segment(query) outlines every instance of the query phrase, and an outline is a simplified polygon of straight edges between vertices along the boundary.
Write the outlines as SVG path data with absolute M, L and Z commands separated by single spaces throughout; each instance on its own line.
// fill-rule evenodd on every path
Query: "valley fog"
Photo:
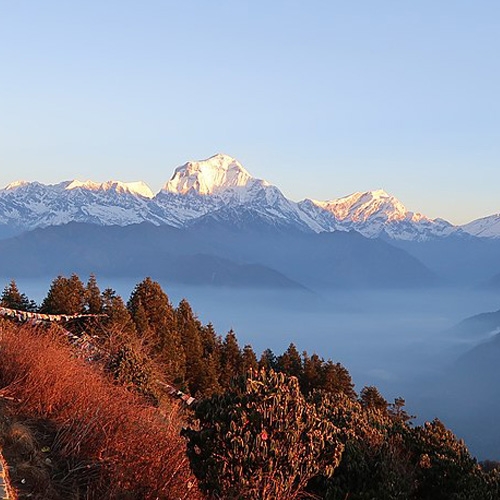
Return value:
M 500 297 L 495 293 L 476 290 L 447 288 L 417 290 L 309 291 L 254 290 L 217 287 L 193 287 L 168 283 L 158 280 L 174 305 L 185 297 L 203 324 L 211 322 L 219 334 L 223 335 L 232 329 L 236 332 L 241 347 L 251 343 L 258 356 L 267 347 L 280 355 L 292 341 L 300 352 L 316 353 L 344 365 L 349 369 L 358 390 L 365 385 L 377 385 L 390 398 L 406 394 L 405 383 L 450 361 L 482 339 L 478 338 L 458 338 L 447 330 L 465 318 L 482 312 L 500 309 Z M 50 285 L 51 279 L 34 281 L 17 279 L 18 286 L 30 297 L 41 303 Z M 98 282 L 101 290 L 110 286 L 127 301 L 138 280 L 100 278 Z
M 224 335 L 232 328 L 236 333 L 241 347 L 250 343 L 259 357 L 263 349 L 270 348 L 279 356 L 293 341 L 300 352 L 317 353 L 321 356 L 342 364 L 349 370 L 358 392 L 366 385 L 376 385 L 390 402 L 399 395 L 406 399 L 409 412 L 417 416 L 416 422 L 439 417 L 461 437 L 466 438 L 471 450 L 481 458 L 497 458 L 491 449 L 475 442 L 474 435 L 465 417 L 457 419 L 457 411 L 461 414 L 460 406 L 453 400 L 448 407 L 445 399 L 436 404 L 435 394 L 430 399 L 426 397 L 435 380 L 464 353 L 485 340 L 486 335 L 459 335 L 450 329 L 465 318 L 488 311 L 497 311 L 500 307 L 500 297 L 494 293 L 468 288 L 445 288 L 410 290 L 313 291 L 284 291 L 182 286 L 158 280 L 175 306 L 183 297 L 189 301 L 198 317 L 205 324 L 211 321 L 219 335 Z M 17 285 L 30 297 L 40 303 L 48 290 L 51 280 L 19 280 Z M 127 301 L 136 283 L 141 280 L 98 278 L 100 288 L 112 287 Z M 461 402 L 465 414 L 467 403 Z

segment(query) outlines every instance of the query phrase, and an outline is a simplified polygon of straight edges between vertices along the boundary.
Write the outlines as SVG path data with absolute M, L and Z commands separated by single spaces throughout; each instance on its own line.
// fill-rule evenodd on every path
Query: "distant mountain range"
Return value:
M 500 407 L 500 376 L 498 368 L 498 362 L 500 358 L 500 311 L 479 314 L 466 319 L 447 332 L 456 335 L 456 339 L 463 342 L 456 345 L 456 355 L 452 362 L 442 364 L 439 371 L 433 375 L 432 381 L 427 384 L 420 394 L 422 398 L 421 404 L 428 408 L 432 408 L 433 415 L 437 415 L 447 423 L 457 435 L 466 440 L 472 452 L 481 458 L 500 459 L 500 429 L 497 424 Z M 488 432 L 479 432 L 478 429 L 488 429 Z
M 495 274 L 500 273 L 500 241 L 494 230 L 495 216 L 487 233 L 485 220 L 459 228 L 441 219 L 432 219 L 407 210 L 399 200 L 382 190 L 353 194 L 343 198 L 322 202 L 308 199 L 298 202 L 287 199 L 279 189 L 263 180 L 252 177 L 236 159 L 219 153 L 207 160 L 186 163 L 175 170 L 170 179 L 156 195 L 142 182 L 127 183 L 112 181 L 104 183 L 68 181 L 48 186 L 37 182 L 15 182 L 0 190 L 0 277 L 47 276 L 75 272 L 142 278 L 146 275 L 162 276 L 178 282 L 193 284 L 280 288 L 365 287 L 407 287 L 440 284 L 465 284 L 496 283 Z M 488 235 L 481 238 L 469 233 Z
M 497 311 L 482 313 L 465 319 L 450 329 L 450 332 L 457 335 L 457 337 L 474 341 L 480 340 L 484 341 L 487 337 L 491 337 L 500 333 L 500 310 Z
M 394 197 L 381 190 L 353 194 L 343 198 L 327 201 L 304 200 L 298 203 L 286 198 L 277 187 L 251 176 L 238 161 L 228 155 L 218 154 L 206 160 L 188 163 L 176 169 L 171 178 L 156 195 L 142 182 L 127 183 L 112 181 L 104 183 L 68 181 L 53 185 L 46 185 L 36 182 L 15 182 L 0 190 L 0 237 L 8 237 L 33 229 L 78 222 L 109 226 L 124 226 L 146 222 L 157 226 L 166 225 L 178 228 L 189 227 L 205 218 L 236 225 L 249 213 L 262 224 L 274 228 L 285 228 L 314 233 L 354 230 L 369 238 L 383 237 L 406 241 L 425 241 L 452 235 L 470 234 L 490 238 L 500 237 L 500 216 L 493 216 L 459 227 L 441 219 L 431 219 L 408 210 Z
M 147 223 L 124 226 L 101 226 L 94 224 L 74 223 L 37 229 L 12 238 L 0 241 L 0 276 L 9 278 L 28 277 L 51 277 L 75 272 L 84 276 L 94 272 L 97 276 L 140 278 L 147 276 L 185 284 L 255 288 L 294 289 L 351 288 L 428 287 L 436 282 L 436 276 L 416 259 L 405 252 L 380 239 L 368 239 L 355 232 L 307 233 L 297 230 L 269 230 L 269 226 L 262 227 L 259 218 L 248 212 L 243 224 L 238 227 L 222 225 L 216 220 L 204 218 L 190 228 L 175 228 L 165 225 L 157 226 Z

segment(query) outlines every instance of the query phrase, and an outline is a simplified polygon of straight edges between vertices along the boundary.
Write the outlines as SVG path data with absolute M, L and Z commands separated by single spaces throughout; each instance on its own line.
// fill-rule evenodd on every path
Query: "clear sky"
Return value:
M 500 2 L 496 0 L 343 1 L 247 0 L 92 0 L 78 1 L 0 0 L 0 186 L 19 179 L 53 183 L 69 179 L 145 181 L 157 192 L 177 165 L 223 152 L 236 157 L 254 175 L 277 185 L 292 199 L 330 199 L 363 190 L 382 188 L 398 197 L 409 209 L 461 223 L 500 211 Z

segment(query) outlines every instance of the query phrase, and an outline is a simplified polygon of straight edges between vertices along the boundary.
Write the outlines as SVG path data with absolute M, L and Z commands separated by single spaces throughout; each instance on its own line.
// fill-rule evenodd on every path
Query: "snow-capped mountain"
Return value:
M 328 201 L 323 201 L 308 200 L 309 206 L 312 204 L 333 215 L 344 230 L 355 230 L 370 238 L 378 237 L 384 234 L 393 239 L 406 240 L 424 240 L 436 237 L 447 236 L 457 231 L 456 227 L 442 219 L 431 219 L 421 214 L 408 211 L 404 205 L 396 198 L 380 189 L 375 191 L 363 192 L 357 192 L 348 196 Z
M 500 214 L 496 214 L 490 216 L 478 219 L 464 225 L 460 227 L 465 232 L 474 236 L 488 238 L 500 238 Z
M 176 168 L 172 177 L 164 186 L 163 191 L 171 193 L 184 195 L 191 191 L 199 195 L 211 195 L 231 191 L 242 195 L 255 184 L 266 186 L 270 186 L 267 182 L 255 179 L 251 176 L 237 160 L 229 156 L 221 154 L 218 154 L 206 160 L 193 162 L 188 162 L 182 166 Z
M 64 188 L 67 190 L 72 190 L 80 188 L 90 191 L 99 192 L 113 192 L 123 194 L 128 194 L 146 198 L 152 198 L 155 196 L 148 185 L 141 181 L 125 183 L 118 181 L 110 181 L 103 183 L 97 183 L 90 181 L 83 182 L 76 180 L 74 180 Z
M 10 184 L 0 191 L 0 224 L 11 226 L 20 231 L 28 230 L 40 227 L 65 224 L 72 221 L 87 222 L 103 225 L 127 225 L 151 220 L 152 216 L 149 209 L 149 204 L 153 194 L 149 188 L 143 182 L 125 183 L 110 181 L 105 183 L 83 182 L 72 180 L 53 185 L 46 185 L 36 182 L 28 182 L 20 181 Z
M 240 225 L 243 219 L 274 227 L 292 228 L 307 232 L 357 231 L 371 239 L 382 235 L 395 239 L 420 241 L 448 235 L 462 230 L 441 219 L 430 219 L 420 214 L 408 211 L 400 201 L 382 190 L 354 194 L 338 199 L 323 202 L 307 199 L 298 203 L 286 198 L 279 189 L 264 180 L 255 178 L 236 160 L 228 155 L 218 154 L 205 160 L 189 162 L 177 168 L 170 179 L 156 195 L 142 182 L 125 183 L 117 181 L 101 183 L 74 180 L 52 185 L 31 182 L 17 181 L 0 190 L 0 231 L 10 234 L 41 227 L 64 224 L 72 221 L 123 226 L 142 222 L 179 227 L 184 227 L 207 219 Z M 472 223 L 463 229 L 474 234 L 476 226 Z M 493 235 L 494 231 L 481 234 L 479 224 L 478 235 Z
M 172 177 L 154 199 L 164 217 L 170 217 L 170 223 L 177 226 L 182 226 L 192 221 L 210 214 L 212 217 L 227 221 L 228 212 L 238 219 L 238 213 L 251 211 L 254 215 L 273 225 L 286 226 L 293 226 L 302 230 L 319 232 L 323 229 L 315 220 L 301 210 L 298 204 L 286 198 L 278 188 L 261 179 L 253 178 L 236 159 L 226 155 L 218 154 L 208 159 L 197 162 L 189 162 L 176 169 Z

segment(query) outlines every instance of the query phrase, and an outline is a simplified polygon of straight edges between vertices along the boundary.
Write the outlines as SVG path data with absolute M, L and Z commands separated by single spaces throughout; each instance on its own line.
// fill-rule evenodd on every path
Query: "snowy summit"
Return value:
M 247 186 L 254 179 L 238 161 L 230 156 L 220 153 L 205 160 L 199 161 L 191 161 L 177 168 L 172 177 L 166 184 L 162 190 L 177 194 L 186 194 L 191 191 L 201 195 L 212 195 L 231 188 L 242 188 Z
M 113 191 L 119 193 L 123 193 L 140 196 L 147 198 L 152 198 L 155 196 L 148 185 L 141 181 L 125 183 L 125 182 L 111 180 L 103 183 L 97 183 L 90 180 L 84 182 L 76 180 L 72 180 L 65 188 L 67 190 L 72 190 L 78 188 L 91 191 Z
M 348 196 L 337 199 L 323 202 L 312 200 L 316 205 L 332 213 L 340 220 L 348 219 L 358 222 L 363 222 L 375 218 L 380 218 L 386 221 L 400 221 L 405 219 L 417 222 L 425 218 L 423 215 L 409 212 L 406 208 L 398 199 L 384 191 L 382 188 L 378 190 L 365 192 L 357 192 Z

